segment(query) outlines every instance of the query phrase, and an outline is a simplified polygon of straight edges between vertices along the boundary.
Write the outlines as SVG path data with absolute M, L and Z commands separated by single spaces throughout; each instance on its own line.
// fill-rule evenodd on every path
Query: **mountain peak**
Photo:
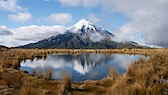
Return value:
M 87 25 L 85 26 L 91 25 L 93 24 L 85 19 L 81 19 L 81 20 L 77 22 L 74 26 L 80 26 Z
M 88 29 L 86 28 L 95 29 L 95 26 L 90 22 L 85 19 L 81 19 L 81 20 L 77 22 L 77 23 L 72 26 L 70 30 L 74 32 L 78 31 L 82 29 Z

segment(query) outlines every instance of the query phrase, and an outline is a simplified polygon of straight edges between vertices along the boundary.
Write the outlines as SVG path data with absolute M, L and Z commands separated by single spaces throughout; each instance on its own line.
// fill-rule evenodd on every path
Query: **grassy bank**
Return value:
M 60 94 L 64 95 L 68 94 L 77 95 L 101 95 L 105 94 L 110 95 L 121 95 L 125 94 L 126 95 L 167 95 L 168 83 L 168 49 L 95 49 L 83 49 L 74 49 L 76 50 L 70 49 L 9 49 L 7 50 L 0 51 L 0 94 L 5 94 L 5 93 L 13 95 L 56 95 Z M 26 59 L 34 59 L 35 57 L 40 58 L 45 57 L 49 54 L 53 54 L 54 53 L 67 53 L 71 54 L 84 53 L 107 53 L 111 54 L 115 53 L 124 54 L 140 54 L 145 55 L 150 57 L 150 61 L 145 61 L 141 58 L 139 62 L 134 63 L 128 67 L 126 72 L 122 75 L 117 74 L 114 68 L 109 72 L 109 76 L 101 80 L 93 81 L 88 80 L 83 82 L 72 82 L 68 76 L 65 76 L 64 80 L 49 80 L 52 72 L 47 68 L 47 74 L 42 77 L 38 76 L 39 77 L 34 77 L 32 73 L 32 75 L 27 74 L 26 72 L 17 70 L 20 66 L 19 62 Z M 40 76 L 40 71 L 39 74 Z

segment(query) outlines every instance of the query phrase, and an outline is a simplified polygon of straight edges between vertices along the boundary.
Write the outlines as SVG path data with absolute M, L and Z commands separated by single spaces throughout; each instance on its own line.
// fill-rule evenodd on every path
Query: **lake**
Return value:
M 28 59 L 24 61 L 21 62 L 21 65 L 20 70 L 24 70 L 31 74 L 32 74 L 32 70 L 35 70 L 36 73 L 39 70 L 45 72 L 47 68 L 50 68 L 52 71 L 52 79 L 62 79 L 64 74 L 67 73 L 69 73 L 72 81 L 76 81 L 93 80 L 97 80 L 105 78 L 108 74 L 110 70 L 112 67 L 114 68 L 121 74 L 125 72 L 128 65 L 134 62 L 139 60 L 139 58 L 142 58 L 146 60 L 148 59 L 148 57 L 141 55 L 137 55 L 119 54 L 108 54 L 90 53 L 81 53 L 73 55 L 69 54 L 53 54 L 49 55 L 45 58 L 40 59 L 36 58 L 35 58 L 32 60 Z

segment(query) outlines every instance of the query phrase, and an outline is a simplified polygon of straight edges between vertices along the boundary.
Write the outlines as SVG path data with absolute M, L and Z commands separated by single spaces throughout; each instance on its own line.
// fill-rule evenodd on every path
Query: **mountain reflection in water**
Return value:
M 39 59 L 35 58 L 33 61 L 28 59 L 26 61 L 22 61 L 21 64 L 21 70 L 25 70 L 29 72 L 31 75 L 33 69 L 37 71 L 37 70 L 46 71 L 46 68 L 51 68 L 52 72 L 52 79 L 62 79 L 63 77 L 63 73 L 67 73 L 67 72 L 71 75 L 71 79 L 74 81 L 94 80 L 102 79 L 108 75 L 110 68 L 114 68 L 121 74 L 125 72 L 128 65 L 129 64 L 133 63 L 134 61 L 138 61 L 140 57 L 141 58 L 147 59 L 149 58 L 141 55 L 137 55 L 119 54 L 106 54 L 88 53 L 81 53 L 79 54 L 74 55 L 64 54 L 56 54 L 48 55 L 47 58 Z

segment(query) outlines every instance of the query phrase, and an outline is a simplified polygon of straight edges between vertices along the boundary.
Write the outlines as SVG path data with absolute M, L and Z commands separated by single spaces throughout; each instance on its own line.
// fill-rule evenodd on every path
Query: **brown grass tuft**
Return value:
M 22 95 L 45 95 L 39 90 L 41 89 L 38 89 L 30 87 L 23 87 L 20 92 L 19 94 Z
M 13 88 L 18 88 L 19 89 L 23 84 L 22 80 L 20 79 L 23 77 L 14 73 L 9 73 L 7 74 L 3 77 L 5 82 L 8 87 Z
M 118 75 L 118 72 L 113 68 L 111 68 L 109 73 L 109 77 L 113 80 L 117 79 Z
M 32 74 L 34 77 L 36 73 L 34 67 L 32 70 Z
M 46 79 L 50 80 L 52 76 L 52 72 L 51 68 L 48 67 L 46 70 Z
M 44 78 L 44 73 L 40 70 L 38 70 L 37 73 L 38 78 Z
M 71 83 L 70 75 L 66 74 L 64 75 L 63 86 L 61 90 L 60 88 L 60 91 L 61 95 L 70 95 L 72 90 Z

